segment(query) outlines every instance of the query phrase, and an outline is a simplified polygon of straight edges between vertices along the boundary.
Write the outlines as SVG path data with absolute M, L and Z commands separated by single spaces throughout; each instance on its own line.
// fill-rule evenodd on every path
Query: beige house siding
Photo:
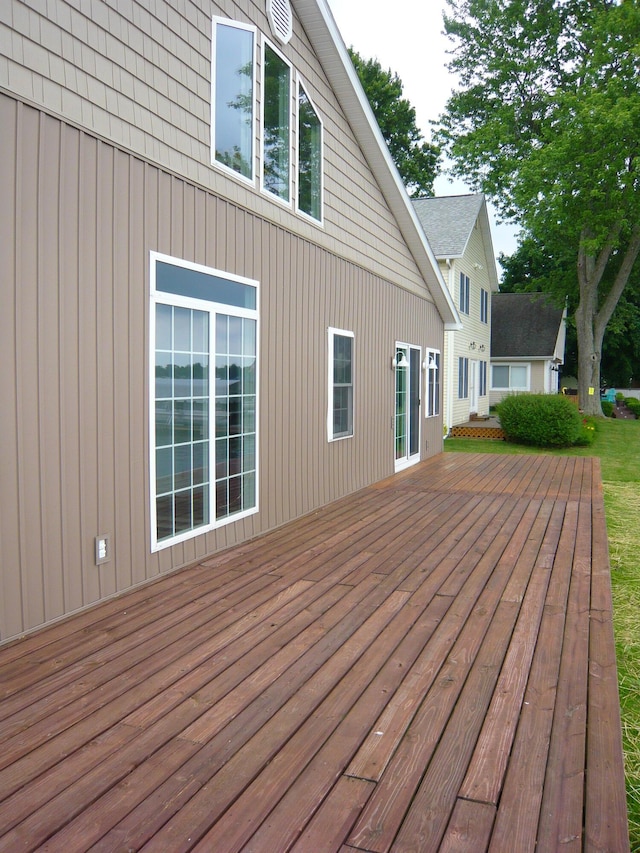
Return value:
M 4 271 L 3 310 L 0 315 L 2 463 L 0 549 L 0 641 L 6 639 L 270 529 L 393 472 L 394 375 L 389 366 L 396 340 L 442 349 L 443 323 L 432 303 L 371 270 L 393 262 L 367 264 L 370 217 L 362 212 L 376 195 L 372 183 L 368 201 L 356 200 L 342 214 L 334 209 L 334 192 L 326 194 L 328 229 L 309 227 L 262 198 L 189 158 L 178 161 L 191 175 L 183 179 L 156 164 L 169 150 L 158 145 L 158 158 L 123 150 L 77 127 L 80 96 L 71 98 L 72 124 L 0 93 L 0 124 L 2 128 L 0 248 Z M 259 513 L 152 554 L 150 549 L 148 388 L 149 330 L 149 252 L 156 251 L 260 281 L 260 492 Z M 138 27 L 112 10 L 77 28 L 92 48 L 56 33 L 56 21 L 42 27 L 42 39 L 91 68 L 94 48 L 115 48 L 105 32 L 164 40 L 177 56 L 206 56 L 207 38 L 197 38 L 189 16 L 180 19 L 183 37 L 169 41 L 170 24 L 148 19 L 135 3 L 130 13 L 145 17 Z M 355 338 L 355 437 L 329 444 L 326 435 L 327 389 L 327 327 L 353 330 Z M 442 450 L 442 419 L 422 419 L 422 457 Z M 359 263 L 348 259 L 344 241 L 330 235 L 352 216 Z M 389 223 L 391 258 L 402 259 L 410 281 L 420 278 Z M 112 554 L 109 563 L 94 565 L 94 536 L 105 533 L 111 536 Z M 11 4 L 22 29 L 34 34 L 39 16 L 18 4 Z M 80 12 L 61 2 L 52 8 L 66 11 L 65 27 L 77 22 Z M 343 143 L 365 171 L 352 139 Z M 37 72 L 27 73 L 34 87 L 29 101 L 35 101 Z M 118 139 L 126 125 L 120 116 L 114 123 Z M 203 12 L 185 3 L 202 26 Z M 121 62 L 130 55 L 121 45 Z M 306 49 L 298 33 L 297 50 Z M 204 97 L 203 83 L 193 89 Z
M 487 258 L 485 245 L 480 227 L 477 223 L 468 242 L 464 257 L 448 261 L 439 258 L 441 272 L 450 289 L 456 307 L 460 311 L 459 294 L 460 272 L 470 277 L 470 310 L 468 315 L 460 313 L 463 329 L 445 334 L 444 366 L 448 374 L 444 408 L 444 422 L 448 427 L 467 422 L 470 414 L 470 399 L 458 399 L 459 357 L 487 362 L 487 394 L 478 398 L 478 414 L 487 414 L 489 410 L 491 315 L 490 303 L 491 297 L 491 286 L 488 271 L 491 260 Z M 489 295 L 488 322 L 483 324 L 480 319 L 480 292 L 483 287 Z
M 39 11 L 18 0 L 5 0 L 0 25 L 0 87 L 20 98 L 141 157 L 231 201 L 257 215 L 279 223 L 283 228 L 431 300 L 421 277 L 343 113 L 294 10 L 293 36 L 289 44 L 277 46 L 297 71 L 325 124 L 325 213 L 324 228 L 308 222 L 283 205 L 276 205 L 257 188 L 236 180 L 211 165 L 210 138 L 212 16 L 226 17 L 253 25 L 273 43 L 264 3 L 199 0 L 148 3 L 125 0 L 120 2 L 57 0 Z

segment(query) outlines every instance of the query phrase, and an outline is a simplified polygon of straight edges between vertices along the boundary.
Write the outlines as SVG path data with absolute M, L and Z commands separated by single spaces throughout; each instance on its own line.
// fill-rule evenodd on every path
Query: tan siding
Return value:
M 189 0 L 180 3 L 158 0 L 153 4 L 129 0 L 117 4 L 96 0 L 88 8 L 82 0 L 57 0 L 47 5 L 46 15 L 15 0 L 8 0 L 13 29 L 4 28 L 0 49 L 7 62 L 0 62 L 0 86 L 35 104 L 226 197 L 262 216 L 267 217 L 388 279 L 425 295 L 423 282 L 358 145 L 297 18 L 291 43 L 281 48 L 303 80 L 324 121 L 326 156 L 325 229 L 312 225 L 287 208 L 275 204 L 257 190 L 227 176 L 210 165 L 211 18 L 215 15 L 254 24 L 267 38 L 272 39 L 263 3 Z
M 393 375 L 389 365 L 396 339 L 442 347 L 442 322 L 431 304 L 281 227 L 0 93 L 0 117 L 5 132 L 0 183 L 12 212 L 0 214 L 0 249 L 16 289 L 8 287 L 1 322 L 0 347 L 8 368 L 2 374 L 3 460 L 2 495 L 0 640 L 17 634 L 271 528 L 393 472 Z M 150 553 L 148 399 L 149 251 L 156 250 L 260 281 L 260 513 L 154 554 Z M 356 344 L 356 431 L 353 440 L 327 442 L 327 326 L 353 330 Z M 101 532 L 111 535 L 112 560 L 99 568 L 94 565 L 94 537 Z M 430 422 L 422 433 L 431 453 L 440 450 Z

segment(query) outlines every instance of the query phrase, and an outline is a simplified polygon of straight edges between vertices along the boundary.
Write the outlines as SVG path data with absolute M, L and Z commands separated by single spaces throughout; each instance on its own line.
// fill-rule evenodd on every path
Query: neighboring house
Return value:
M 498 403 L 506 394 L 514 392 L 549 393 L 559 393 L 560 368 L 564 361 L 566 329 L 566 309 L 558 308 L 549 303 L 543 293 L 498 293 L 493 296 L 492 305 L 491 366 L 491 384 L 490 397 L 492 405 Z
M 0 221 L 3 303 L 0 319 L 1 393 L 0 641 L 10 638 L 269 530 L 442 450 L 441 369 L 437 364 L 446 329 L 458 323 L 456 309 L 384 143 L 325 0 L 182 1 L 104 0 L 34 4 L 5 0 L 0 48 L 0 185 L 4 202 Z
M 486 202 L 483 193 L 457 196 L 416 199 L 413 203 L 460 316 L 462 328 L 445 334 L 444 363 L 444 424 L 448 428 L 468 422 L 471 416 L 489 414 L 489 388 L 488 384 L 491 332 L 491 297 L 498 289 L 498 278 Z

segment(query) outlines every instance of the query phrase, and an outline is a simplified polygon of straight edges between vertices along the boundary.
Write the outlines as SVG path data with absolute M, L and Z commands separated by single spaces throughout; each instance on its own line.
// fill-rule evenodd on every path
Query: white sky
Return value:
M 451 74 L 446 68 L 451 43 L 443 33 L 442 13 L 447 6 L 443 0 L 347 0 L 327 0 L 347 47 L 352 47 L 365 59 L 377 59 L 383 68 L 397 74 L 404 86 L 404 95 L 415 108 L 418 126 L 426 139 L 431 139 L 430 121 L 435 121 L 443 111 L 454 84 Z M 493 209 L 489 206 L 493 242 L 496 258 L 501 251 L 508 255 L 516 249 L 515 228 L 509 224 L 497 225 Z M 435 193 L 440 196 L 469 192 L 462 182 L 441 176 L 435 182 Z

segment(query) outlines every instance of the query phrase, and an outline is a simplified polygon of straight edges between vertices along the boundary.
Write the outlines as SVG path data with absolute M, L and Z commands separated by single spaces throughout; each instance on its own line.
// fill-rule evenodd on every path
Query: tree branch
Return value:
M 640 224 L 636 223 L 632 228 L 631 237 L 622 262 L 611 289 L 595 318 L 595 331 L 597 335 L 603 334 L 626 286 L 635 263 L 640 253 Z

